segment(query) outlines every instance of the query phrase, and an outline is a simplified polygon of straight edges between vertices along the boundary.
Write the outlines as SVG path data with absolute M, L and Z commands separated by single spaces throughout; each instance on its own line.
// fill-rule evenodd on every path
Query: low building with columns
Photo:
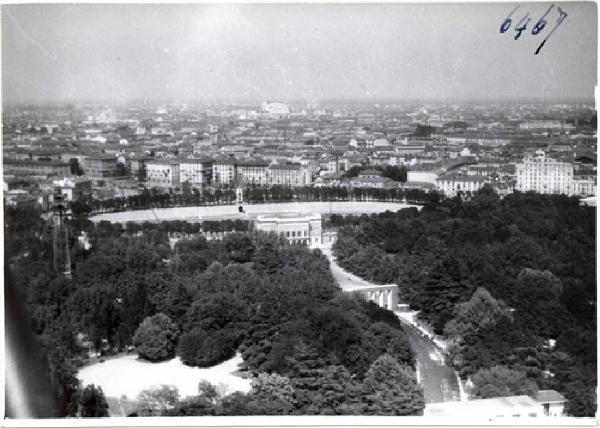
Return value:
M 311 214 L 282 214 L 258 216 L 253 224 L 256 231 L 272 232 L 284 237 L 291 243 L 303 243 L 310 247 L 319 247 L 322 243 L 322 239 L 321 214 L 317 213 Z
M 398 311 L 398 286 L 395 284 L 387 284 L 385 285 L 363 286 L 343 289 L 347 292 L 354 292 L 362 294 L 367 300 L 372 301 L 379 306 L 390 311 Z

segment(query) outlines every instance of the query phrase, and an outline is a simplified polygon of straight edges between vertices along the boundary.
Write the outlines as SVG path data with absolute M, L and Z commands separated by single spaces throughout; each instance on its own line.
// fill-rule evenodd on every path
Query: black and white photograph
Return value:
M 2 121 L 4 320 L 4 427 L 82 423 L 130 425 L 204 423 L 225 425 L 236 416 L 236 425 L 280 423 L 371 424 L 377 420 L 392 424 L 596 425 L 597 406 L 597 110 L 598 5 L 593 2 L 539 2 L 401 3 L 1 3 L 1 117 Z

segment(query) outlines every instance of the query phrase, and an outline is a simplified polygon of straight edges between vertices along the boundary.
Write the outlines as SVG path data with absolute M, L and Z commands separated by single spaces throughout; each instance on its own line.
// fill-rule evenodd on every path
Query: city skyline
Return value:
M 369 101 L 384 99 L 411 102 L 505 101 L 530 99 L 545 102 L 568 100 L 593 101 L 596 82 L 596 12 L 594 3 L 573 3 L 559 4 L 569 15 L 548 41 L 538 56 L 532 53 L 554 25 L 556 17 L 547 16 L 549 29 L 535 37 L 528 30 L 515 42 L 513 29 L 502 35 L 498 28 L 516 4 L 495 4 L 440 4 L 216 5 L 11 5 L 2 7 L 3 104 L 7 105 L 79 103 L 182 102 L 205 104 L 267 100 L 300 101 L 344 100 Z M 551 3 L 522 4 L 515 14 L 513 27 L 527 11 L 532 17 L 530 29 Z

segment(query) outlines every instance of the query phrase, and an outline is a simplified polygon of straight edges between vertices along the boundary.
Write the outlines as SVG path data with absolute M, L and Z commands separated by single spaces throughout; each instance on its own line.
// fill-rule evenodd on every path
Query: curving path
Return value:
M 424 390 L 425 399 L 426 403 L 457 401 L 461 399 L 461 392 L 456 373 L 453 369 L 445 364 L 444 355 L 440 347 L 423 333 L 416 325 L 411 316 L 400 316 L 400 312 L 396 314 L 402 323 L 409 342 L 416 355 L 417 364 L 417 377 Z M 355 287 L 375 285 L 345 270 L 335 262 L 330 246 L 321 250 L 329 258 L 331 271 L 335 279 L 343 290 Z

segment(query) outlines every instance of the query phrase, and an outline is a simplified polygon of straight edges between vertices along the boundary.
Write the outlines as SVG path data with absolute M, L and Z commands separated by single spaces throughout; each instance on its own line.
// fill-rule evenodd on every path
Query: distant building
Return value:
M 274 164 L 269 167 L 269 185 L 275 185 L 293 187 L 305 186 L 311 184 L 312 178 L 309 168 L 299 164 Z
M 573 194 L 583 196 L 591 196 L 596 194 L 596 180 L 594 176 L 574 176 L 573 181 Z
M 543 416 L 550 416 L 554 417 L 563 415 L 564 411 L 564 407 L 567 401 L 565 397 L 561 394 L 554 390 L 539 390 L 536 395 L 535 400 L 542 405 L 543 411 Z
M 147 178 L 146 177 L 146 164 L 155 159 L 152 157 L 142 157 L 138 158 L 134 158 L 130 159 L 130 167 L 132 176 L 136 177 L 140 177 L 140 170 L 144 171 L 143 175 L 143 179 Z
M 574 193 L 573 178 L 573 164 L 566 162 L 560 162 L 550 157 L 546 157 L 544 151 L 538 150 L 534 156 L 526 156 L 521 163 L 516 163 L 516 184 L 515 189 L 523 192 L 532 191 L 544 194 L 563 194 L 570 195 Z
M 395 146 L 395 151 L 397 155 L 404 155 L 402 156 L 420 154 L 425 152 L 426 146 L 423 144 L 408 144 L 406 145 L 401 145 Z
M 211 159 L 205 158 L 203 159 L 190 159 L 182 160 L 179 165 L 180 171 L 180 183 L 188 182 L 193 187 L 197 187 L 201 188 L 212 183 L 212 174 L 213 160 Z
M 117 161 L 115 156 L 111 155 L 102 155 L 100 156 L 91 156 L 86 159 L 84 165 L 84 172 L 86 177 L 93 180 L 102 180 L 116 176 L 117 166 Z
M 3 170 L 4 174 L 11 174 L 35 176 L 56 176 L 63 177 L 71 175 L 70 166 L 68 163 L 60 161 L 44 161 L 6 159 L 3 160 Z
M 544 129 L 559 130 L 572 130 L 576 127 L 572 124 L 567 122 L 555 120 L 534 120 L 525 122 L 519 124 L 519 128 L 522 130 Z
M 14 207 L 19 209 L 24 208 L 32 208 L 36 206 L 37 202 L 36 198 L 28 194 L 28 192 L 24 190 L 14 190 L 3 193 L 4 201 L 4 205 Z
M 55 193 L 60 193 L 66 201 L 71 201 L 76 200 L 83 196 L 90 195 L 92 191 L 92 182 L 90 179 L 80 178 L 64 178 L 62 179 L 53 181 L 53 186 L 55 190 Z
M 256 186 L 266 186 L 268 183 L 268 162 L 260 160 L 249 160 L 247 161 L 240 161 L 236 166 L 236 173 L 237 181 L 241 184 Z
M 436 183 L 436 190 L 437 190 L 449 197 L 454 197 L 460 192 L 464 193 L 469 192 L 473 193 L 480 189 L 485 185 L 486 181 L 483 177 L 458 174 L 446 174 L 437 178 Z
M 407 173 L 407 182 L 415 182 L 430 183 L 435 185 L 439 174 L 435 171 L 429 171 L 409 170 Z
M 225 185 L 234 184 L 236 179 L 236 161 L 231 159 L 227 159 L 223 160 L 216 160 L 212 166 L 212 182 L 216 185 Z
M 505 418 L 516 417 L 522 418 L 527 417 L 556 417 L 562 415 L 564 406 L 566 399 L 556 391 L 550 390 L 539 391 L 535 399 L 525 395 L 472 400 L 437 403 L 427 403 L 424 412 L 424 416 L 453 417 L 459 417 L 464 418 L 466 414 L 471 418 L 477 419 L 494 420 L 505 420 Z
M 351 178 L 349 182 L 351 187 L 356 188 L 382 188 L 386 187 L 386 184 L 391 181 L 390 179 L 383 177 L 381 172 L 377 170 L 365 170 L 360 173 L 356 178 Z
M 290 113 L 290 109 L 288 105 L 280 102 L 262 102 L 261 109 L 263 113 L 269 116 L 279 118 L 287 117 Z
M 154 187 L 172 188 L 180 186 L 180 166 L 178 161 L 176 161 L 165 159 L 156 159 L 147 163 L 146 166 L 147 182 L 149 186 Z
M 213 142 L 211 138 L 207 137 L 208 138 L 202 138 L 197 140 L 193 145 L 193 149 L 192 149 L 194 154 L 201 154 L 207 152 L 213 143 Z
M 284 237 L 291 243 L 302 243 L 312 247 L 320 246 L 322 242 L 321 213 L 303 215 L 299 214 L 280 214 L 269 216 L 259 216 L 255 221 L 255 231 L 272 232 Z

